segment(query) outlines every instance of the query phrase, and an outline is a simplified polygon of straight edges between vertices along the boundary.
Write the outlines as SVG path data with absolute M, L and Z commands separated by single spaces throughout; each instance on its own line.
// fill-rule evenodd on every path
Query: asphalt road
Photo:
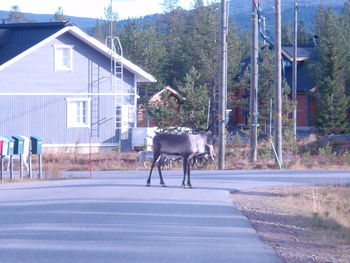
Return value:
M 298 184 L 307 184 L 350 183 L 350 171 L 193 171 L 192 176 L 193 189 L 184 189 L 180 187 L 182 180 L 181 171 L 165 171 L 164 179 L 168 187 L 160 187 L 157 172 L 153 175 L 151 187 L 146 187 L 147 172 L 133 171 L 135 172 L 94 172 L 91 178 L 88 172 L 67 173 L 66 177 L 81 177 L 71 180 L 24 182 L 0 184 L 0 262 L 41 263 L 72 262 L 76 263 L 135 262 L 165 262 L 169 263 L 196 262 L 278 263 L 283 262 L 268 246 L 261 241 L 247 219 L 233 207 L 230 197 L 230 191 L 259 187 Z

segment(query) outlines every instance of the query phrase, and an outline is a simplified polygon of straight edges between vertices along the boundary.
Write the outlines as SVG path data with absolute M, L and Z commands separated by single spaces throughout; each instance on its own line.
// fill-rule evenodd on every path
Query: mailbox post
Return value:
M 13 178 L 13 162 L 14 146 L 14 139 L 11 137 L 6 136 L 2 138 L 6 138 L 8 142 L 7 155 L 11 156 L 10 157 L 10 179 L 12 182 Z
M 24 139 L 20 136 L 12 136 L 12 137 L 14 140 L 14 154 L 16 154 L 20 155 L 20 179 L 23 179 L 23 162 L 24 144 Z
M 2 139 L 2 144 L 1 161 L 1 180 L 3 180 L 3 156 L 7 155 L 8 153 L 8 146 L 9 142 L 7 138 L 3 137 L 0 137 L 1 141 Z
M 31 142 L 31 154 L 38 154 L 39 156 L 39 175 L 40 181 L 42 178 L 42 139 L 39 137 L 35 136 L 31 136 L 30 138 Z M 32 178 L 32 177 L 31 158 L 30 156 L 30 178 Z

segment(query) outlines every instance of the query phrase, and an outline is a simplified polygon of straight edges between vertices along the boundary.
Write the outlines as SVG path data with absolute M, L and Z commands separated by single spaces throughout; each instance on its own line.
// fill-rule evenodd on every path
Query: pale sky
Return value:
M 104 17 L 104 7 L 106 7 L 110 4 L 110 0 L 0 0 L 0 10 L 9 11 L 13 5 L 19 6 L 20 11 L 25 13 L 48 14 L 54 14 L 59 6 L 61 6 L 65 15 L 96 18 Z M 138 17 L 156 13 L 164 13 L 161 4 L 164 0 L 113 0 L 113 11 L 118 13 L 120 19 Z M 180 0 L 180 6 L 186 9 L 191 8 L 193 0 Z

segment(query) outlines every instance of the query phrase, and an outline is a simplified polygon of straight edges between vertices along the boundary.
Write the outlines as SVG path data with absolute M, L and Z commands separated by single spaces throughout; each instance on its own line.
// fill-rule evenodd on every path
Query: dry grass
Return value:
M 90 169 L 90 165 L 93 170 L 98 171 L 128 170 L 148 170 L 151 163 L 149 162 L 146 163 L 148 168 L 144 168 L 142 165 L 140 166 L 137 165 L 137 152 L 116 152 L 114 153 L 100 153 L 92 154 L 91 159 L 89 154 L 80 154 L 76 153 L 66 154 L 43 154 L 43 167 L 46 172 L 51 172 L 52 174 L 56 174 L 60 171 L 86 171 Z M 33 156 L 33 162 L 34 166 L 33 169 L 38 169 L 38 163 L 37 156 Z M 181 163 L 172 165 L 172 169 L 182 169 Z M 214 169 L 216 165 L 208 165 L 207 168 L 210 169 Z M 165 169 L 169 169 L 167 166 Z
M 123 153 L 115 152 L 117 153 L 92 154 L 90 163 L 90 154 L 80 154 L 76 153 L 64 154 L 43 154 L 43 165 L 45 168 L 45 170 L 50 170 L 79 171 L 84 171 L 89 170 L 91 165 L 94 170 L 108 171 L 109 170 L 134 170 L 135 168 L 136 153 Z M 37 163 L 36 161 L 33 162 Z
M 113 152 L 115 153 L 92 154 L 91 163 L 89 154 L 81 154 L 75 153 L 63 154 L 43 154 L 43 166 L 45 178 L 51 178 L 55 179 L 60 178 L 60 171 L 86 171 L 90 169 L 90 165 L 93 170 L 97 171 L 120 170 L 147 170 L 150 168 L 138 167 L 136 163 L 137 152 L 131 152 L 127 153 Z M 339 146 L 322 143 L 314 138 L 312 139 L 299 140 L 297 145 L 289 144 L 285 144 L 284 155 L 284 167 L 288 169 L 350 169 L 350 152 L 343 146 L 340 152 Z M 275 163 L 274 157 L 270 142 L 266 140 L 260 141 L 258 147 L 258 160 L 252 164 L 249 160 L 249 145 L 243 139 L 238 136 L 230 140 L 226 147 L 226 169 L 240 170 L 257 169 L 279 169 Z M 37 169 L 37 156 L 33 156 L 34 169 Z M 171 169 L 182 169 L 181 164 L 177 164 Z M 216 165 L 210 165 L 205 169 L 217 169 Z
M 232 195 L 235 205 L 239 209 L 246 215 L 263 239 L 268 243 L 288 262 L 298 263 L 305 262 L 341 262 L 348 263 L 350 258 L 350 185 L 334 185 L 332 186 L 298 186 L 260 189 L 238 192 Z
M 274 200 L 274 204 L 285 208 L 299 215 L 309 219 L 309 223 L 317 235 L 321 234 L 325 240 L 332 237 L 333 241 L 340 244 L 350 244 L 350 185 L 335 185 L 333 186 L 314 186 L 296 187 L 292 190 L 288 189 L 277 198 Z
M 283 159 L 283 166 L 287 169 L 294 169 L 298 170 L 305 169 L 350 169 L 350 142 L 341 143 L 334 141 L 329 142 L 323 138 L 317 138 L 314 136 L 310 136 L 310 137 L 298 140 L 295 144 L 293 140 L 284 140 Z M 270 141 L 265 139 L 258 142 L 258 160 L 253 163 L 249 162 L 249 154 L 250 150 L 248 142 L 243 143 L 241 138 L 234 137 L 226 146 L 226 165 L 227 169 L 233 169 L 237 170 L 244 169 L 277 169 L 278 167 L 275 163 L 274 155 Z

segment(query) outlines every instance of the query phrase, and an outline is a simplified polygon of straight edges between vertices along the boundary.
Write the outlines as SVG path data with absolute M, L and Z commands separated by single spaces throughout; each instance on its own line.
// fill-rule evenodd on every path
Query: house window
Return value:
M 90 126 L 90 105 L 91 99 L 89 98 L 68 98 L 66 99 L 67 103 L 67 126 L 68 128 L 79 127 L 85 127 L 89 128 Z
M 72 62 L 73 46 L 61 45 L 54 45 L 54 67 L 55 71 L 72 71 Z

